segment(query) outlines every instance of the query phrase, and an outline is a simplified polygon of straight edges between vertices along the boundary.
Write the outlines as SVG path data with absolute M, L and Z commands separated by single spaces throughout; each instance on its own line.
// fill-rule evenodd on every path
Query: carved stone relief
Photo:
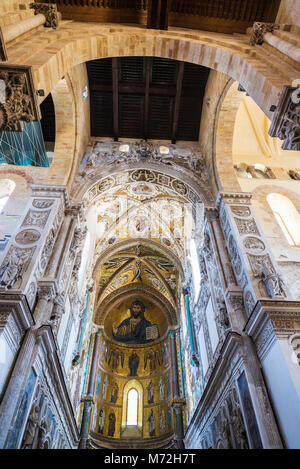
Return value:
M 245 248 L 252 251 L 261 252 L 265 250 L 265 245 L 262 240 L 261 240 L 258 238 L 249 236 L 244 239 L 243 242 Z
M 23 230 L 16 235 L 15 240 L 18 244 L 24 244 L 22 245 L 30 244 L 34 243 L 38 241 L 41 235 L 40 234 L 37 230 L 31 229 L 27 229 L 29 230 Z
M 50 27 L 54 29 L 58 28 L 58 21 L 59 23 L 57 8 L 56 4 L 42 3 L 31 3 L 29 8 L 33 8 L 35 11 L 35 15 L 39 14 L 43 14 L 45 16 L 46 20 L 45 24 L 43 25 L 46 27 Z
M 27 214 L 21 226 L 29 226 L 27 225 L 33 226 L 37 226 L 41 228 L 42 229 L 44 228 L 50 214 L 51 210 L 43 211 L 43 212 L 35 210 L 30 209 Z
M 6 255 L 4 259 L 0 268 L 0 287 L 4 287 L 5 289 L 18 288 L 20 287 L 24 273 L 27 269 L 34 252 L 35 247 L 27 248 L 19 248 L 14 246 L 10 246 L 9 250 Z
M 239 206 L 230 206 L 232 213 L 240 217 L 248 217 L 251 215 L 251 211 L 250 211 L 249 207 Z
M 294 334 L 290 337 L 289 342 L 294 352 L 297 359 L 299 366 L 300 364 L 300 333 L 295 333 L 297 334 Z
M 243 235 L 244 234 L 255 234 L 259 235 L 260 234 L 257 227 L 255 222 L 253 218 L 252 218 L 248 220 L 242 220 L 238 218 L 234 217 L 235 222 L 237 226 L 239 233 L 239 234 Z
M 275 29 L 280 29 L 280 25 L 276 25 L 275 23 L 257 22 L 256 21 L 253 25 L 252 33 L 250 39 L 250 44 L 251 46 L 258 45 L 262 45 L 264 41 L 264 35 L 267 33 L 273 33 Z
M 34 207 L 38 209 L 44 209 L 48 208 L 52 206 L 54 202 L 54 200 L 48 199 L 34 199 L 32 202 L 33 207 Z

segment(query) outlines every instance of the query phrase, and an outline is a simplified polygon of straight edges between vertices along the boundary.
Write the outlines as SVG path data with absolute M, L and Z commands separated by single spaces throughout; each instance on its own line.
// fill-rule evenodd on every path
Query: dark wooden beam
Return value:
M 152 58 L 150 57 L 146 57 L 146 63 L 145 84 L 145 89 L 144 110 L 144 139 L 147 140 L 148 136 L 148 132 L 149 112 L 149 101 L 150 83 L 150 79 L 152 64 Z
M 174 106 L 174 110 L 172 128 L 172 144 L 175 144 L 176 142 L 178 126 L 179 115 L 180 103 L 181 94 L 182 90 L 182 86 L 184 70 L 184 62 L 180 62 L 179 65 L 177 80 L 176 89 L 176 93 Z
M 151 29 L 155 29 L 168 30 L 168 15 L 171 3 L 170 0 L 148 0 L 147 24 L 147 28 Z
M 118 85 L 118 94 L 138 94 L 145 95 L 145 84 L 134 84 L 132 85 Z M 162 86 L 163 87 L 157 86 L 149 86 L 149 95 L 173 96 L 177 95 L 176 94 L 176 86 L 171 86 L 167 88 Z M 90 91 L 113 92 L 113 87 L 109 84 L 100 84 L 92 83 L 90 86 Z
M 116 58 L 112 58 L 112 72 L 113 104 L 113 123 L 114 137 L 114 141 L 118 141 L 119 129 L 119 118 L 118 113 L 119 115 L 118 96 L 118 59 Z

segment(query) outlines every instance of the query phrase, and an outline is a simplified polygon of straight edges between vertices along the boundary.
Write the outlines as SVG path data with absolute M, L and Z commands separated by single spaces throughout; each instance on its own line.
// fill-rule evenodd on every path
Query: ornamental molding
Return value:
M 291 86 L 284 86 L 280 99 L 275 111 L 269 131 L 269 135 L 272 137 L 277 137 L 283 140 L 282 150 L 287 150 L 300 151 L 300 111 L 299 92 L 299 88 Z M 296 94 L 296 98 L 292 98 L 295 96 Z
M 41 115 L 34 83 L 33 74 L 33 70 L 31 66 L 19 65 L 9 65 L 2 63 L 0 65 L 0 79 L 4 81 L 6 93 L 6 100 L 4 103 L 0 103 L 0 132 L 5 131 L 15 131 L 19 132 L 23 130 L 23 121 L 27 122 L 38 121 L 41 119 Z
M 174 188 L 167 179 L 177 179 L 180 186 L 178 194 L 184 196 L 182 184 L 186 184 L 192 188 L 195 193 L 192 196 L 194 200 L 193 204 L 197 203 L 199 193 L 206 203 L 212 205 L 214 198 L 209 188 L 210 179 L 208 170 L 198 146 L 194 145 L 178 148 L 169 144 L 169 154 L 166 155 L 159 152 L 159 144 L 155 144 L 147 142 L 128 142 L 128 152 L 119 151 L 120 143 L 110 142 L 100 142 L 94 141 L 89 145 L 87 153 L 84 156 L 81 163 L 79 174 L 76 178 L 73 195 L 78 200 L 83 198 L 85 193 L 89 192 L 95 183 L 99 183 L 110 175 L 114 179 L 117 173 L 121 171 L 126 173 L 130 170 L 146 171 L 159 173 L 160 169 L 162 174 L 157 178 L 153 174 L 143 179 L 140 174 L 140 178 L 131 181 L 144 181 L 151 182 L 162 185 L 170 185 L 170 188 Z M 105 186 L 101 185 L 101 191 L 106 190 L 113 186 L 106 181 Z
M 24 331 L 30 328 L 34 323 L 33 315 L 26 299 L 26 295 L 20 294 L 0 293 L 0 314 L 3 313 L 5 314 L 8 313 L 12 316 L 19 329 Z
M 70 203 L 69 192 L 67 186 L 55 185 L 52 186 L 48 185 L 41 185 L 31 184 L 32 197 L 40 198 L 40 200 L 44 200 L 45 205 L 48 201 L 49 203 L 48 198 L 62 198 L 64 202 L 65 209 L 70 207 Z M 42 207 L 36 207 L 41 209 L 47 207 L 40 206 Z M 41 199 L 42 198 L 47 198 L 45 199 Z
M 253 311 L 246 324 L 244 330 L 245 333 L 253 338 L 258 352 L 261 357 L 265 357 L 273 344 L 277 340 L 288 340 L 292 335 L 300 332 L 300 302 L 294 301 L 259 300 L 256 304 Z
M 245 205 L 246 204 L 251 205 L 251 203 L 252 193 L 228 192 L 219 192 L 217 196 L 216 203 L 216 209 L 220 210 L 221 206 L 221 202 L 222 202 L 229 205 L 234 204 L 241 204 Z

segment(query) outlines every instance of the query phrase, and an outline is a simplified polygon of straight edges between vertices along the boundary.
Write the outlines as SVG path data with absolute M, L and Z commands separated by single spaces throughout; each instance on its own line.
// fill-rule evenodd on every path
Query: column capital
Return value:
M 5 131 L 23 131 L 23 121 L 29 122 L 41 120 L 41 114 L 37 99 L 33 75 L 32 66 L 20 65 L 10 65 L 2 63 L 0 65 L 0 79 L 4 81 L 7 90 L 9 90 L 9 95 L 5 102 L 0 104 L 0 132 Z
M 232 204 L 250 205 L 251 203 L 252 193 L 242 192 L 219 192 L 217 196 L 216 203 L 216 209 L 220 210 L 219 209 L 222 201 L 227 204 L 231 205 Z
M 30 8 L 34 9 L 35 13 L 35 15 L 39 14 L 43 14 L 45 16 L 46 20 L 45 24 L 43 25 L 46 27 L 50 27 L 54 29 L 58 28 L 59 19 L 58 14 L 57 7 L 55 3 L 50 4 L 46 3 L 30 3 Z
M 39 281 L 38 284 L 38 297 L 47 301 L 53 300 L 55 297 L 57 293 L 57 286 L 56 281 Z
M 262 45 L 264 41 L 264 35 L 267 33 L 273 33 L 275 29 L 280 29 L 280 25 L 279 24 L 263 22 L 254 22 L 250 39 L 250 44 L 251 46 L 258 45 Z
M 217 220 L 219 216 L 218 211 L 215 207 L 205 207 L 204 213 L 205 217 L 208 221 L 212 221 Z
M 277 137 L 283 140 L 282 150 L 289 150 L 300 151 L 300 108 L 299 97 L 300 91 L 299 87 L 288 86 L 284 86 L 280 99 L 275 111 L 269 131 L 269 135 L 272 137 Z

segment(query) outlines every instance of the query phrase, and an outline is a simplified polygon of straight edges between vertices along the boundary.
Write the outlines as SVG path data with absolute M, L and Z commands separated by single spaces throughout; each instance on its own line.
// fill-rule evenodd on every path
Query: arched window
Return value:
M 193 277 L 193 281 L 195 294 L 195 302 L 198 298 L 199 293 L 200 289 L 200 285 L 201 277 L 200 271 L 198 254 L 195 240 L 193 237 L 190 242 L 190 260 L 192 268 Z
M 129 390 L 127 398 L 127 426 L 137 426 L 138 422 L 138 394 L 137 389 L 133 388 Z
M 281 229 L 285 236 L 290 246 L 300 246 L 300 216 L 294 205 L 289 198 L 280 194 L 276 193 L 272 193 L 267 196 L 267 200 Z
M 123 391 L 122 419 L 121 422 L 121 438 L 134 437 L 138 438 L 142 438 L 143 432 L 143 387 L 139 381 L 135 379 L 132 379 L 125 384 Z
M 0 182 L 0 215 L 9 198 L 16 186 L 15 182 L 9 179 L 1 179 Z

